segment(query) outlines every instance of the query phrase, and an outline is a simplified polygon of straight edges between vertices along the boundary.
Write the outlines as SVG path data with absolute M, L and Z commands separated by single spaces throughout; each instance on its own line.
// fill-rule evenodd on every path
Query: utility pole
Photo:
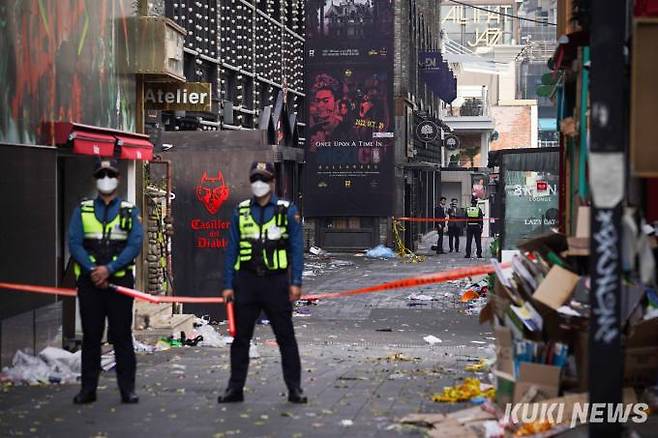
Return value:
M 609 1 L 592 1 L 590 37 L 591 51 L 591 152 L 589 166 L 589 179 L 592 196 L 590 260 L 591 289 L 590 296 L 591 310 L 589 340 L 589 402 L 594 403 L 622 403 L 623 364 L 621 310 L 622 282 L 621 242 L 622 238 L 621 221 L 624 197 L 626 160 L 625 148 L 628 134 L 627 111 L 625 36 L 627 9 L 625 0 Z M 622 429 L 619 423 L 611 424 L 605 417 L 602 423 L 589 423 L 589 437 L 621 437 Z

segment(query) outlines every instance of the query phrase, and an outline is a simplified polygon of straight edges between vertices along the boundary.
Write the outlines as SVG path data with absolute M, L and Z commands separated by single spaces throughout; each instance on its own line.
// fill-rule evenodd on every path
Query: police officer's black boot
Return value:
M 223 395 L 218 397 L 218 403 L 227 403 L 244 402 L 244 397 L 243 390 L 228 388 Z
M 121 397 L 122 403 L 127 404 L 136 404 L 139 402 L 139 398 L 134 391 L 131 391 L 127 392 L 123 392 L 121 393 Z
M 96 393 L 95 391 L 85 390 L 81 390 L 74 398 L 73 400 L 74 404 L 87 404 L 95 402 L 97 398 Z
M 303 395 L 303 392 L 301 388 L 296 388 L 289 391 L 288 401 L 292 403 L 300 404 L 304 404 L 308 402 L 308 398 L 307 397 Z

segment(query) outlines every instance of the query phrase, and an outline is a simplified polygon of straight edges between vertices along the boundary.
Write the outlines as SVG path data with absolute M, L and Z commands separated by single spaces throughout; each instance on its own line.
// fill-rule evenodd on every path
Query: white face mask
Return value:
M 255 197 L 262 197 L 266 195 L 271 191 L 270 186 L 268 183 L 261 181 L 254 181 L 251 185 L 252 192 Z
M 118 179 L 114 177 L 112 178 L 106 175 L 105 177 L 98 179 L 96 183 L 98 191 L 102 194 L 108 195 L 115 191 L 118 186 Z

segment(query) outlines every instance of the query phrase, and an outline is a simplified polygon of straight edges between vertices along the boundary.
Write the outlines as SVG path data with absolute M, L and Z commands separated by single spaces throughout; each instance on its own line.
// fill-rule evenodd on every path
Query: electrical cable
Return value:
M 456 0 L 446 0 L 446 1 L 458 4 L 464 6 L 483 11 L 493 14 L 495 14 L 515 19 L 525 21 L 554 26 L 557 26 L 557 24 L 552 22 L 537 20 L 533 19 L 505 13 L 491 10 L 481 7 L 466 3 Z

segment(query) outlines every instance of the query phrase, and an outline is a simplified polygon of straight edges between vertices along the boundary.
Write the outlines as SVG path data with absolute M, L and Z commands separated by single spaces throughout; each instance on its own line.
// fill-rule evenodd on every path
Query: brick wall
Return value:
M 513 149 L 533 147 L 532 140 L 532 123 L 531 118 L 532 106 L 528 105 L 506 105 L 504 106 L 492 106 L 491 113 L 494 120 L 495 129 L 499 135 L 498 140 L 490 142 L 490 150 L 509 149 Z

